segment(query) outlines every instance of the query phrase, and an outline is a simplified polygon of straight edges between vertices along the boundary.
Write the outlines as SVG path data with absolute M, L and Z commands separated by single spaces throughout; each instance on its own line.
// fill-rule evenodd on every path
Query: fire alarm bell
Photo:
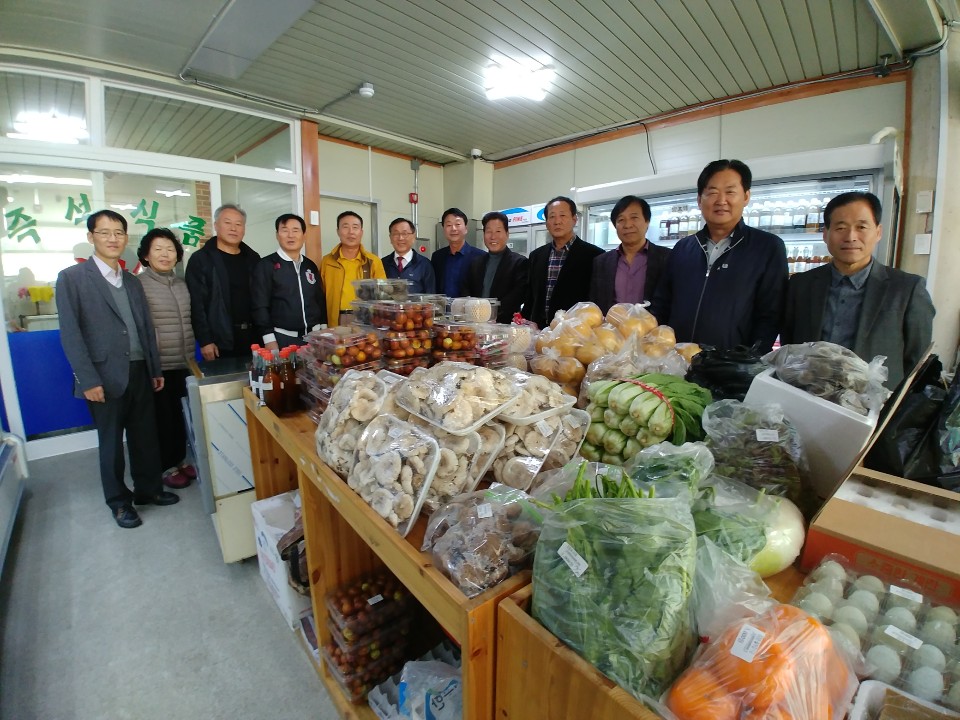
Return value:
M 414 192 L 410 192 L 412 193 L 409 193 L 409 202 L 412 204 L 417 204 L 418 202 L 418 193 Z

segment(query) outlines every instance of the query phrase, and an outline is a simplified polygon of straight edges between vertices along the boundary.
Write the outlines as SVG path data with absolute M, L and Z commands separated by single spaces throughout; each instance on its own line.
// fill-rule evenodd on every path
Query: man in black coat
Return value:
M 621 243 L 620 247 L 607 252 L 594 259 L 591 280 L 591 300 L 596 303 L 604 314 L 616 303 L 639 303 L 652 298 L 671 250 L 649 242 L 646 237 L 651 217 L 650 205 L 643 199 L 629 194 L 615 204 L 610 217 Z
M 552 242 L 533 251 L 529 257 L 529 283 L 522 315 L 542 328 L 548 325 L 557 310 L 567 310 L 578 302 L 590 300 L 590 282 L 593 259 L 604 253 L 602 249 L 579 238 L 575 231 L 578 215 L 576 204 L 569 197 L 559 196 L 550 200 L 545 207 L 547 229 Z
M 468 296 L 476 297 L 495 298 L 501 301 L 496 322 L 503 323 L 510 323 L 515 313 L 519 312 L 527 293 L 528 273 L 529 262 L 527 258 L 507 248 L 509 219 L 502 212 L 490 212 L 483 216 L 482 223 L 484 233 L 483 238 L 488 253 L 473 260 L 466 278 L 465 291 Z

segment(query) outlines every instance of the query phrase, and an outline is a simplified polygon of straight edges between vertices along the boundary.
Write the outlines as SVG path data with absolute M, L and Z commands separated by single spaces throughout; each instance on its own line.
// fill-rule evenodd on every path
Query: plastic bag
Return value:
M 584 408 L 588 401 L 587 393 L 591 383 L 598 381 L 626 379 L 650 372 L 670 374 L 682 377 L 686 375 L 689 364 L 667 341 L 647 335 L 642 337 L 629 336 L 618 353 L 605 355 L 590 363 L 582 382 L 578 405 Z
M 944 401 L 938 426 L 938 435 L 940 451 L 940 472 L 947 474 L 960 472 L 960 372 L 956 372 Z M 959 477 L 954 483 L 960 481 Z
M 770 590 L 758 575 L 741 562 L 726 552 L 708 538 L 701 535 L 698 539 L 697 564 L 694 582 L 693 597 L 697 629 L 701 642 L 707 643 L 736 621 L 756 616 L 770 609 L 776 602 L 770 596 Z
M 539 420 L 531 425 L 504 424 L 505 438 L 503 448 L 491 464 L 495 481 L 518 489 L 527 490 L 542 467 L 563 430 L 563 424 L 559 415 L 554 415 Z
M 605 321 L 617 329 L 623 337 L 642 337 L 654 329 L 658 324 L 657 320 L 647 309 L 648 303 L 633 304 L 629 303 L 619 303 L 612 306 L 607 312 Z
M 573 409 L 568 411 L 560 416 L 560 431 L 548 455 L 541 468 L 541 472 L 563 467 L 577 456 L 584 442 L 590 423 L 590 415 L 582 410 Z
M 758 616 L 732 624 L 702 653 L 671 687 L 666 699 L 667 706 L 681 720 L 724 720 L 789 718 L 793 720 L 843 720 L 858 684 L 856 676 L 822 624 L 799 609 L 786 605 L 778 605 Z
M 766 369 L 763 360 L 756 347 L 748 348 L 742 346 L 726 350 L 711 348 L 705 348 L 692 359 L 686 379 L 710 390 L 716 399 L 734 399 L 743 401 L 754 378 Z
M 714 458 L 707 446 L 700 442 L 688 442 L 679 447 L 665 442 L 645 448 L 624 464 L 624 469 L 639 487 L 664 485 L 674 482 L 680 482 L 688 487 L 691 495 L 695 497 L 714 470 Z
M 768 494 L 787 497 L 799 505 L 805 501 L 808 467 L 799 435 L 779 405 L 773 403 L 751 408 L 735 400 L 722 400 L 709 405 L 704 411 L 702 422 L 707 438 L 707 445 L 713 454 L 715 462 L 714 475 L 739 481 Z
M 624 476 L 623 467 L 597 462 L 578 461 L 570 463 L 560 468 L 544 472 L 538 475 L 529 492 L 534 499 L 540 502 L 550 504 L 561 504 L 568 492 L 572 489 L 575 482 L 582 469 L 589 482 L 600 491 L 603 486 L 602 478 L 606 477 L 609 482 L 619 484 Z
M 422 428 L 437 441 L 440 451 L 437 467 L 423 504 L 426 511 L 431 512 L 460 494 L 474 490 L 482 477 L 477 474 L 479 462 L 483 462 L 481 437 L 478 432 L 461 435 L 454 435 L 433 426 L 420 418 L 415 416 L 410 419 L 411 424 Z
M 575 395 L 579 394 L 580 383 L 586 372 L 586 367 L 575 357 L 563 356 L 557 351 L 551 348 L 545 348 L 542 354 L 536 354 L 530 358 L 529 363 L 531 372 L 541 375 L 561 385 L 564 392 Z M 576 393 L 568 393 L 572 388 L 576 388 Z
M 534 561 L 532 614 L 550 631 L 596 667 L 635 696 L 658 696 L 686 665 L 696 644 L 691 595 L 696 559 L 696 538 L 687 499 L 586 499 L 563 504 L 545 518 Z
M 518 425 L 529 425 L 549 416 L 559 414 L 572 407 L 576 401 L 575 397 L 563 393 L 559 385 L 538 374 L 525 372 L 512 368 L 504 368 L 500 371 L 518 388 L 520 395 L 519 400 L 500 414 L 500 419 Z
M 410 661 L 403 667 L 399 689 L 399 715 L 406 720 L 459 720 L 462 716 L 462 682 L 460 670 L 441 661 Z
M 887 379 L 889 370 L 884 366 L 885 356 L 878 356 L 868 363 L 848 349 L 830 342 L 819 341 L 784 346 L 764 356 L 763 361 L 774 367 L 777 378 L 800 389 L 863 415 L 878 412 L 891 393 L 883 384 Z
M 315 435 L 315 443 L 318 456 L 341 477 L 346 478 L 354 467 L 357 439 L 369 422 L 380 414 L 387 391 L 383 380 L 369 371 L 351 370 L 346 372 L 334 388 L 329 402 L 320 419 Z

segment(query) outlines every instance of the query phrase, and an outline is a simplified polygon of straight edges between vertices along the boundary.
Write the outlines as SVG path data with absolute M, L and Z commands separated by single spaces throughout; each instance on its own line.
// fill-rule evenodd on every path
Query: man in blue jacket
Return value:
M 776 340 L 786 297 L 788 278 L 785 246 L 780 237 L 744 224 L 742 217 L 744 208 L 749 203 L 752 174 L 745 164 L 737 160 L 717 160 L 708 164 L 697 179 L 698 204 L 706 223 L 700 231 L 679 241 L 671 253 L 650 309 L 659 322 L 673 327 L 678 341 L 693 342 L 722 349 L 758 345 L 761 352 L 768 351 Z
M 412 248 L 417 238 L 414 223 L 406 218 L 396 218 L 389 224 L 389 238 L 395 252 L 381 258 L 387 278 L 407 280 L 413 282 L 409 289 L 409 293 L 432 294 L 436 292 L 434 269 L 430 261 Z

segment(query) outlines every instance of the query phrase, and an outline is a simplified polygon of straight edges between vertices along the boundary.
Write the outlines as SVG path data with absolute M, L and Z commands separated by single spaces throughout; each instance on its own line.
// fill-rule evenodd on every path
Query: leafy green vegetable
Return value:
M 664 443 L 646 448 L 629 461 L 623 468 L 637 484 L 650 484 L 678 482 L 688 487 L 692 496 L 696 496 L 702 484 L 710 475 L 713 470 L 714 464 L 712 455 L 703 443 L 686 443 L 679 447 Z

